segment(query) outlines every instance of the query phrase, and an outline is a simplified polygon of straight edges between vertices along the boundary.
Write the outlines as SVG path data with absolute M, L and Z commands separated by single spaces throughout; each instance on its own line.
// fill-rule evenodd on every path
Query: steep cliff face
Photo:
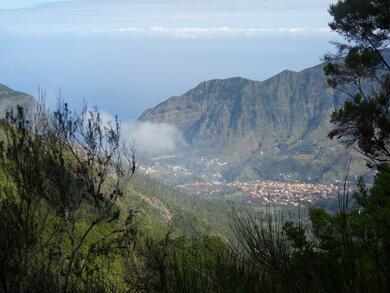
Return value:
M 228 176 L 233 178 L 240 176 L 273 178 L 279 174 L 300 173 L 307 177 L 314 172 L 313 176 L 322 177 L 329 173 L 341 173 L 335 169 L 344 168 L 346 162 L 338 155 L 348 156 L 343 148 L 327 138 L 327 134 L 331 128 L 329 121 L 331 112 L 340 105 L 345 98 L 339 91 L 335 91 L 327 87 L 322 64 L 299 72 L 284 71 L 265 81 L 254 81 L 237 77 L 223 80 L 214 80 L 203 82 L 182 96 L 173 97 L 151 109 L 145 111 L 139 119 L 143 121 L 164 122 L 174 124 L 182 131 L 187 142 L 198 152 L 230 158 L 237 163 L 235 169 L 230 168 Z
M 321 65 L 299 72 L 285 71 L 263 82 L 249 80 L 241 78 L 233 78 L 222 80 L 214 80 L 203 82 L 182 96 L 173 97 L 144 113 L 138 120 L 144 121 L 165 122 L 176 125 L 182 131 L 188 143 L 197 148 L 207 148 L 211 147 L 226 148 L 240 152 L 245 152 L 263 148 L 268 151 L 275 152 L 279 148 L 285 148 L 302 139 L 309 139 L 323 134 L 326 138 L 326 132 L 329 128 L 329 115 L 334 108 L 339 106 L 341 98 L 337 93 L 327 87 L 325 78 L 322 73 L 322 66 Z
M 27 94 L 15 91 L 4 85 L 0 84 L 0 118 L 3 118 L 5 115 L 7 110 L 14 108 L 18 105 L 24 108 L 25 109 L 31 109 L 36 106 L 36 102 L 35 98 Z

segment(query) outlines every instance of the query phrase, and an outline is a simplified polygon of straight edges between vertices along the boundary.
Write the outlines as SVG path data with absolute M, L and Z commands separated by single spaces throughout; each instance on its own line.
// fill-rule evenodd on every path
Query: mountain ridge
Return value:
M 242 177 L 275 179 L 281 174 L 287 175 L 296 174 L 301 180 L 309 177 L 310 172 L 318 180 L 342 176 L 342 172 L 350 155 L 350 151 L 345 149 L 336 142 L 328 139 L 327 135 L 331 129 L 330 116 L 334 109 L 340 107 L 347 97 L 343 94 L 328 87 L 323 71 L 324 63 L 322 63 L 299 71 L 285 70 L 263 81 L 257 81 L 239 77 L 204 81 L 180 96 L 173 96 L 155 107 L 147 110 L 139 117 L 139 121 L 163 122 L 175 125 L 182 132 L 186 141 L 197 153 L 220 157 L 231 162 L 230 168 L 224 172 L 226 178 L 233 179 Z
M 36 107 L 37 103 L 36 99 L 32 96 L 22 92 L 16 91 L 5 85 L 1 84 L 0 85 L 0 118 L 4 118 L 6 113 L 6 111 L 11 109 L 16 108 L 17 105 L 21 106 L 25 109 L 32 109 L 35 105 Z

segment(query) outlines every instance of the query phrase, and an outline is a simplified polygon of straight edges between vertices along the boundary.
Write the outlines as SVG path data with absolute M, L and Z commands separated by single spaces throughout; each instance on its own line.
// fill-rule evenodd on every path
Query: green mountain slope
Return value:
M 163 236 L 168 226 L 174 222 L 177 235 L 188 234 L 198 235 L 209 232 L 227 235 L 228 231 L 229 208 L 222 201 L 194 196 L 190 195 L 168 186 L 162 184 L 148 176 L 137 173 L 130 181 L 123 199 L 119 204 L 126 212 L 129 207 L 137 211 L 137 215 L 135 218 L 142 232 Z M 31 109 L 37 105 L 35 98 L 29 95 L 19 92 L 13 90 L 4 85 L 0 85 L 0 117 L 4 117 L 6 109 L 14 108 L 19 105 L 27 109 Z M 0 133 L 2 129 L 0 126 Z
M 230 209 L 224 200 L 211 199 L 188 194 L 160 183 L 146 175 L 137 173 L 130 181 L 124 201 L 125 206 L 135 207 L 138 212 L 136 218 L 143 230 L 157 235 L 162 232 L 164 232 L 166 227 L 171 224 L 175 224 L 175 234 L 179 236 L 186 234 L 196 236 L 202 235 L 208 232 L 227 235 L 229 230 L 229 219 Z
M 174 224 L 175 228 L 175 236 L 180 236 L 184 235 L 193 237 L 197 237 L 201 235 L 221 235 L 227 238 L 232 237 L 231 224 L 232 214 L 233 210 L 244 209 L 249 212 L 254 212 L 265 219 L 267 207 L 250 204 L 244 201 L 232 198 L 215 196 L 201 196 L 187 193 L 163 184 L 149 176 L 137 173 L 131 180 L 123 201 L 124 207 L 134 207 L 137 211 L 136 219 L 143 231 L 156 235 L 166 232 L 167 225 Z M 283 214 L 286 220 L 296 220 L 298 217 L 298 210 L 291 207 L 283 207 Z
M 329 118 L 332 111 L 341 105 L 346 97 L 339 91 L 335 91 L 327 87 L 322 64 L 297 72 L 286 70 L 265 81 L 254 81 L 237 77 L 228 79 L 206 81 L 181 96 L 173 97 L 151 109 L 144 112 L 138 120 L 143 121 L 164 122 L 176 125 L 183 133 L 186 140 L 197 154 L 219 157 L 231 163 L 224 173 L 226 179 L 251 178 L 283 179 L 287 177 L 304 180 L 325 180 L 339 178 L 344 172 L 349 156 L 348 152 L 341 146 L 327 138 L 327 134 L 331 128 Z M 352 166 L 357 174 L 361 166 Z
M 18 105 L 22 106 L 25 109 L 30 109 L 36 106 L 36 102 L 35 98 L 27 94 L 21 92 L 15 91 L 4 85 L 0 84 L 0 117 L 4 117 L 7 109 L 8 110 L 14 108 Z

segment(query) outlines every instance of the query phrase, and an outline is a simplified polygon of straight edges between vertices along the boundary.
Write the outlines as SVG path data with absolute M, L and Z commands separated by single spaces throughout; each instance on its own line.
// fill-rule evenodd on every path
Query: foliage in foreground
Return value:
M 333 19 L 329 27 L 345 38 L 346 43 L 337 43 L 338 54 L 326 56 L 327 65 L 324 72 L 329 76 L 329 85 L 348 94 L 351 98 L 346 100 L 343 106 L 332 114 L 331 120 L 334 126 L 328 137 L 341 139 L 348 147 L 354 146 L 366 159 L 369 166 L 377 171 L 372 188 L 368 188 L 363 180 L 359 180 L 358 189 L 351 198 L 345 191 L 340 197 L 339 211 L 331 215 L 322 209 L 310 209 L 309 214 L 309 226 L 305 227 L 301 224 L 287 223 L 283 224 L 277 217 L 271 217 L 265 222 L 250 214 L 235 213 L 233 227 L 238 245 L 233 251 L 235 261 L 233 266 L 236 271 L 245 271 L 244 276 L 256 275 L 255 282 L 251 283 L 251 290 L 258 292 L 268 291 L 277 292 L 388 292 L 390 288 L 390 138 L 390 67 L 388 60 L 390 37 L 390 2 L 386 0 L 340 0 L 330 6 L 329 11 Z M 207 270 L 203 275 L 211 278 L 216 275 L 213 270 L 229 271 L 229 261 L 211 267 L 203 266 Z M 218 276 L 211 282 L 203 278 L 203 283 L 220 284 L 230 279 L 222 280 Z M 242 291 L 242 283 L 237 279 L 230 291 Z M 224 292 L 224 286 L 217 286 L 213 291 Z M 377 83 L 372 87 L 367 87 L 367 80 Z
M 97 111 L 86 111 L 81 115 L 73 115 L 64 103 L 51 115 L 47 115 L 39 109 L 29 120 L 22 109 L 18 108 L 16 113 L 9 112 L 2 126 L 2 140 L 0 146 L 1 187 L 0 193 L 0 281 L 2 290 L 6 292 L 31 291 L 53 291 L 98 290 L 109 285 L 112 280 L 106 274 L 118 260 L 116 256 L 132 242 L 133 236 L 131 210 L 123 216 L 115 203 L 123 197 L 123 189 L 134 170 L 132 166 L 124 168 L 122 161 L 124 157 L 119 142 L 119 124 L 104 127 Z M 130 153 L 130 165 L 133 159 Z
M 172 237 L 173 227 L 167 230 L 165 237 L 158 235 L 141 235 L 134 224 L 134 211 L 120 208 L 127 181 L 134 171 L 134 159 L 130 153 L 128 165 L 123 165 L 118 124 L 104 125 L 96 111 L 74 116 L 64 104 L 52 116 L 38 115 L 34 121 L 28 121 L 21 109 L 2 123 L 4 131 L 0 148 L 0 287 L 3 292 L 75 292 L 345 292 L 388 292 L 390 288 L 390 162 L 389 66 L 382 52 L 389 43 L 390 23 L 389 0 L 340 0 L 329 9 L 334 20 L 330 27 L 344 36 L 348 43 L 338 45 L 340 55 L 334 58 L 328 57 L 329 65 L 325 68 L 332 86 L 349 85 L 356 86 L 349 100 L 331 116 L 335 127 L 329 136 L 341 138 L 349 146 L 354 145 L 377 171 L 373 186 L 368 188 L 361 179 L 352 199 L 347 192 L 340 195 L 340 210 L 331 214 L 322 209 L 310 209 L 308 223 L 281 222 L 281 216 L 268 210 L 267 220 L 246 211 L 238 210 L 233 211 L 231 226 L 235 239 L 229 241 L 219 236 L 187 237 Z M 375 79 L 379 84 L 376 88 L 368 89 L 363 86 L 366 78 Z M 345 63 L 340 63 L 339 56 L 345 57 Z

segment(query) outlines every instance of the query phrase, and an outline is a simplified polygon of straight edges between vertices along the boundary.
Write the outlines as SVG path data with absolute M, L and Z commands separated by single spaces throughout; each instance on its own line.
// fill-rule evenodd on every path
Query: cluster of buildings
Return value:
M 147 175 L 160 175 L 164 173 L 170 174 L 176 177 L 179 176 L 191 176 L 192 174 L 193 173 L 184 167 L 179 165 L 172 165 L 166 164 L 163 166 L 145 166 L 139 165 L 138 168 L 139 171 Z
M 149 166 L 145 166 L 139 165 L 137 167 L 140 172 L 147 175 L 153 175 L 158 173 L 158 170 L 155 168 Z
M 176 157 L 167 155 L 153 158 L 153 164 L 148 166 L 138 166 L 140 172 L 159 178 L 163 176 L 173 178 L 172 185 L 179 184 L 175 187 L 194 194 L 225 194 L 234 193 L 240 190 L 244 199 L 250 203 L 261 205 L 269 204 L 273 204 L 289 206 L 298 206 L 317 202 L 324 199 L 335 197 L 343 191 L 340 188 L 343 182 L 338 182 L 325 184 L 307 183 L 298 183 L 291 180 L 294 175 L 287 175 L 279 181 L 259 180 L 251 182 L 236 181 L 231 183 L 224 182 L 219 167 L 225 166 L 227 163 L 216 159 L 212 159 L 204 157 L 200 158 L 199 172 L 192 173 L 189 169 L 175 161 Z M 186 180 L 175 180 L 181 178 Z M 308 178 L 309 183 L 312 178 Z M 186 184 L 180 183 L 178 182 L 186 182 Z
M 240 189 L 250 194 L 251 199 L 249 202 L 260 204 L 274 204 L 296 206 L 307 203 L 314 203 L 324 199 L 337 196 L 340 191 L 339 186 L 332 184 L 294 183 L 290 183 L 273 181 L 262 181 L 258 180 L 252 183 L 236 181 L 229 184 Z
M 219 181 L 209 181 L 207 182 L 196 182 L 188 184 L 186 184 L 176 185 L 175 188 L 181 189 L 192 194 L 201 195 L 212 195 L 216 193 L 222 193 L 224 189 L 223 184 Z
M 156 156 L 151 159 L 153 161 L 157 161 L 166 160 L 179 158 L 181 156 L 173 155 L 159 155 L 161 156 Z
M 227 162 L 220 161 L 220 160 L 216 158 L 212 159 L 204 157 L 201 157 L 200 160 L 205 166 L 210 167 L 216 166 L 220 167 L 224 166 L 228 164 Z

